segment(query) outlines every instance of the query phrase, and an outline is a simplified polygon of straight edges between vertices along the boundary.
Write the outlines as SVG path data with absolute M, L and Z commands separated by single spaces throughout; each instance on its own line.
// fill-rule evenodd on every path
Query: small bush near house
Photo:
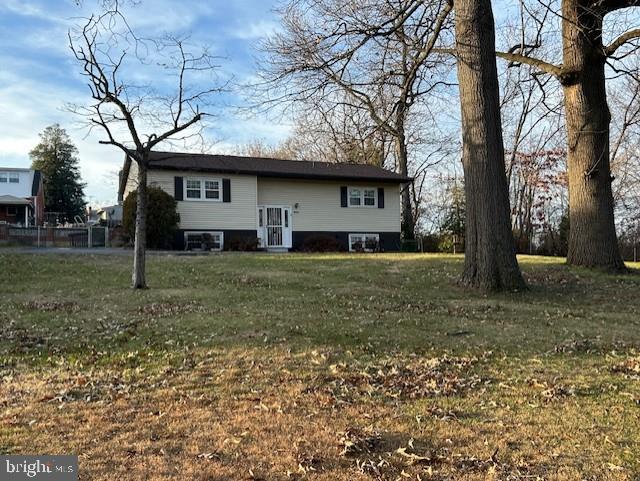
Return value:
M 180 220 L 180 216 L 177 212 L 177 203 L 174 198 L 160 188 L 151 186 L 147 191 L 148 198 L 147 207 L 147 247 L 153 249 L 165 249 L 172 248 L 176 231 Z M 131 243 L 135 236 L 135 229 L 137 202 L 137 193 L 134 191 L 129 194 L 125 200 L 123 206 L 123 226 Z
M 328 235 L 314 235 L 306 238 L 303 243 L 301 250 L 305 252 L 334 252 L 342 250 L 340 245 L 336 238 Z
M 439 236 L 435 234 L 426 234 L 421 237 L 422 249 L 423 252 L 427 252 L 434 253 L 439 251 L 438 247 L 440 240 Z
M 438 252 L 447 253 L 463 253 L 465 248 L 464 243 L 464 238 L 446 233 L 440 235 L 438 239 Z
M 417 252 L 418 250 L 418 244 L 416 240 L 414 239 L 406 239 L 402 241 L 401 246 L 401 251 L 404 252 Z
M 231 251 L 238 251 L 253 252 L 257 250 L 259 245 L 259 242 L 257 238 L 237 239 L 238 238 L 230 240 L 228 243 L 225 243 L 225 249 Z
M 122 247 L 127 244 L 127 240 L 128 235 L 122 226 L 118 226 L 110 229 L 109 232 L 110 239 L 109 243 L 111 247 Z

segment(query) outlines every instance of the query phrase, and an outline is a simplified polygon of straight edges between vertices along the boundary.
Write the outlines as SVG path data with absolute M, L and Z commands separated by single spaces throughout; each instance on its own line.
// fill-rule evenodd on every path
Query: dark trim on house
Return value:
M 257 230 L 236 230 L 203 228 L 205 229 L 178 229 L 175 234 L 174 241 L 174 249 L 179 250 L 185 250 L 184 234 L 187 232 L 222 232 L 224 236 L 224 244 L 223 249 L 227 249 L 231 242 L 251 242 L 257 239 Z
M 341 250 L 345 251 L 349 251 L 349 234 L 356 234 L 360 233 L 373 234 L 378 234 L 380 239 L 380 250 L 386 252 L 396 252 L 401 250 L 401 241 L 400 232 L 388 232 L 368 231 L 354 230 L 346 232 L 336 231 L 293 231 L 292 233 L 292 250 L 298 251 L 302 249 L 305 239 L 315 236 L 329 236 L 335 238 L 340 246 Z
M 348 187 L 346 186 L 342 186 L 340 187 L 341 197 L 341 207 L 344 208 L 348 207 Z
M 368 182 L 378 184 L 407 184 L 413 181 L 413 178 L 374 165 L 300 160 L 290 160 L 243 156 L 166 152 L 154 151 L 150 153 L 148 170 L 182 171 L 204 173 L 251 175 L 260 178 L 301 179 L 352 182 Z M 130 173 L 132 158 L 126 155 L 120 177 L 119 198 L 123 195 Z
M 378 208 L 384 208 L 385 206 L 384 188 L 382 187 L 378 187 L 377 191 L 378 197 L 377 201 L 378 199 L 377 205 L 378 203 Z
M 222 201 L 225 203 L 230 203 L 231 201 L 231 182 L 229 178 L 223 178 L 222 181 Z
M 182 201 L 183 199 L 183 177 L 175 176 L 174 179 L 174 197 L 176 201 Z
M 308 180 L 342 181 L 381 184 L 403 184 L 411 182 L 412 178 L 400 179 L 393 179 L 373 178 L 358 176 L 338 176 L 313 174 L 297 174 L 291 173 L 285 174 L 263 171 L 258 172 L 252 171 L 246 171 L 242 169 L 211 169 L 204 167 L 170 167 L 166 166 L 152 165 L 148 170 L 161 170 L 224 174 L 249 175 L 254 175 L 259 178 L 297 179 Z

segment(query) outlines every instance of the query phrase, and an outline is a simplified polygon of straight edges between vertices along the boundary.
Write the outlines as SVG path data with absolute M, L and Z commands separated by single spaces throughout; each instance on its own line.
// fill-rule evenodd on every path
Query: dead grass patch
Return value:
M 640 469 L 639 340 L 634 280 L 567 270 L 548 259 L 537 265 L 531 257 L 522 266 L 535 277 L 530 292 L 486 297 L 452 287 L 461 257 L 383 255 L 379 256 L 318 255 L 270 256 L 256 254 L 190 258 L 149 258 L 150 291 L 130 292 L 128 258 L 39 257 L 29 270 L 11 256 L 0 259 L 12 282 L 0 279 L 7 307 L 0 315 L 0 453 L 52 452 L 80 454 L 82 480 L 174 480 L 467 481 L 636 481 Z M 81 310 L 64 302 L 83 298 Z

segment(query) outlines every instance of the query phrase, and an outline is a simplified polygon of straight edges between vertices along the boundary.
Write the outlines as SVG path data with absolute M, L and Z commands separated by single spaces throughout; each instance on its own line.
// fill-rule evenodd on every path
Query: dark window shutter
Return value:
M 176 177 L 178 176 L 174 177 L 174 197 L 176 201 L 182 201 L 183 199 L 183 177 Z
M 347 186 L 342 186 L 340 187 L 341 195 L 341 207 L 348 207 L 348 190 Z
M 222 192 L 223 202 L 227 203 L 231 202 L 231 186 L 230 179 L 222 179 L 222 186 L 223 194 Z
M 384 202 L 384 189 L 383 187 L 379 187 L 378 190 L 378 208 L 383 208 L 385 207 Z

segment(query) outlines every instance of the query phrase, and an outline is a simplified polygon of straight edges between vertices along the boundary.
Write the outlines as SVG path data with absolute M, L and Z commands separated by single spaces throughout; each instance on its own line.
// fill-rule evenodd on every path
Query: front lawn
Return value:
M 80 455 L 81 479 L 88 480 L 276 480 L 283 479 L 336 480 L 636 480 L 640 478 L 640 275 L 615 276 L 566 268 L 558 259 L 527 257 L 519 259 L 530 287 L 527 292 L 486 296 L 460 289 L 454 284 L 463 259 L 458 256 L 416 255 L 309 255 L 226 254 L 201 257 L 150 256 L 148 264 L 149 291 L 135 292 L 129 289 L 131 260 L 128 256 L 31 255 L 0 251 L 0 454 L 69 453 Z

